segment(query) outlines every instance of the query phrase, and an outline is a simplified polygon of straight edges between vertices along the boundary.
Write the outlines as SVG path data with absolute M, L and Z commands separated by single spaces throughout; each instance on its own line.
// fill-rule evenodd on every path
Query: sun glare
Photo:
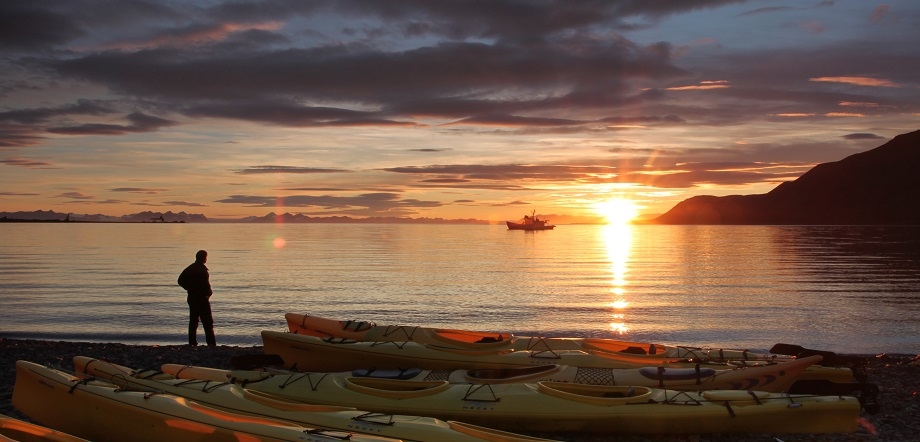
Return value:
M 606 219 L 609 224 L 627 224 L 634 220 L 638 214 L 638 208 L 634 202 L 628 199 L 620 198 L 614 198 L 601 202 L 596 206 L 595 210 Z

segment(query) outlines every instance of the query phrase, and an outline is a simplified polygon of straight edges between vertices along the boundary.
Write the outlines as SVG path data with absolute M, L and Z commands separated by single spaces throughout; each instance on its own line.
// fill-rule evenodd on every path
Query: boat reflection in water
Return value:
M 625 309 L 630 305 L 626 298 L 628 282 L 626 278 L 632 242 L 632 225 L 623 223 L 607 224 L 602 231 L 603 241 L 610 264 L 611 276 L 611 286 L 610 291 L 614 299 L 608 304 L 612 309 L 610 316 L 611 321 L 609 325 L 611 331 L 621 334 L 628 332 L 629 328 L 626 323 Z

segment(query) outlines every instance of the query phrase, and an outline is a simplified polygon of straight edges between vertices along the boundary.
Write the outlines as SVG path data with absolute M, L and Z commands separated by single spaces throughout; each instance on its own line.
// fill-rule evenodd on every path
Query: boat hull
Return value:
M 27 422 L 4 415 L 0 414 L 0 442 L 19 442 L 32 441 L 55 442 L 89 442 L 87 440 L 45 427 Z

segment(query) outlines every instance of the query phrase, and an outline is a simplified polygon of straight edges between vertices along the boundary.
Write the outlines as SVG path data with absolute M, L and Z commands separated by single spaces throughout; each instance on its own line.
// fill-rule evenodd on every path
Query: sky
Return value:
M 631 207 L 646 216 L 663 213 L 693 195 L 762 194 L 818 165 L 878 147 L 896 135 L 920 129 L 920 2 L 855 0 L 769 1 L 689 0 L 676 1 L 480 0 L 459 1 L 291 0 L 224 1 L 36 0 L 0 2 L 0 212 L 51 210 L 64 213 L 121 215 L 147 211 L 196 213 L 218 220 L 281 213 L 327 216 L 516 220 L 531 212 L 573 220 Z

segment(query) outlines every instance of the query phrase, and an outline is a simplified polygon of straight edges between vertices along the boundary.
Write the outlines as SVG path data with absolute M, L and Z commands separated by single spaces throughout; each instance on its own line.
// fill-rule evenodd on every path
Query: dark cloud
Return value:
M 12 148 L 30 146 L 42 143 L 45 138 L 42 134 L 40 128 L 30 126 L 14 124 L 8 124 L 0 123 L 0 148 Z
M 55 194 L 55 198 L 64 198 L 78 200 L 90 200 L 95 199 L 95 196 L 84 194 L 80 192 L 72 191 L 70 192 L 66 192 L 56 195 Z
M 49 48 L 55 45 L 60 45 L 85 34 L 85 30 L 66 14 L 50 9 L 43 8 L 41 2 L 17 1 L 5 1 L 0 3 L 0 49 L 33 50 L 40 50 Z M 50 1 L 45 5 L 55 3 Z
M 195 202 L 180 201 L 176 200 L 170 201 L 164 201 L 162 205 L 167 206 L 174 206 L 195 207 L 206 207 L 208 205 Z
M 96 100 L 80 99 L 76 103 L 72 104 L 53 107 L 11 110 L 13 111 L 0 112 L 0 121 L 9 121 L 27 124 L 35 124 L 47 121 L 56 117 L 74 115 L 87 115 L 96 116 L 114 113 L 116 111 L 106 105 L 106 103 Z
M 71 135 L 121 135 L 127 133 L 137 133 L 158 131 L 161 128 L 177 125 L 177 122 L 157 117 L 146 115 L 142 113 L 136 112 L 126 116 L 126 118 L 131 124 L 127 125 L 105 124 L 93 123 L 67 127 L 53 127 L 46 130 L 51 133 Z
M 335 196 L 327 195 L 315 196 L 309 195 L 271 196 L 235 195 L 216 201 L 221 203 L 232 204 L 239 204 L 250 207 L 282 208 L 308 208 L 316 210 L 325 215 L 395 216 L 407 216 L 416 213 L 414 209 L 423 208 L 439 207 L 443 203 L 436 201 L 426 201 L 414 199 L 400 199 L 400 195 L 396 193 L 379 192 L 363 194 L 355 196 Z
M 882 140 L 886 138 L 876 134 L 870 133 L 852 133 L 843 136 L 844 139 L 851 140 Z
M 47 162 L 32 160 L 21 158 L 9 158 L 7 159 L 0 159 L 0 164 L 30 168 L 49 168 L 53 165 Z
M 141 194 L 158 194 L 162 192 L 168 191 L 170 189 L 154 188 L 148 188 L 126 187 L 121 188 L 115 188 L 109 189 L 109 191 L 116 192 L 138 193 Z
M 348 173 L 352 171 L 342 169 L 322 168 L 299 167 L 291 166 L 282 166 L 267 165 L 263 166 L 255 166 L 245 169 L 234 171 L 239 174 L 278 174 L 282 173 L 297 174 L 339 173 Z

